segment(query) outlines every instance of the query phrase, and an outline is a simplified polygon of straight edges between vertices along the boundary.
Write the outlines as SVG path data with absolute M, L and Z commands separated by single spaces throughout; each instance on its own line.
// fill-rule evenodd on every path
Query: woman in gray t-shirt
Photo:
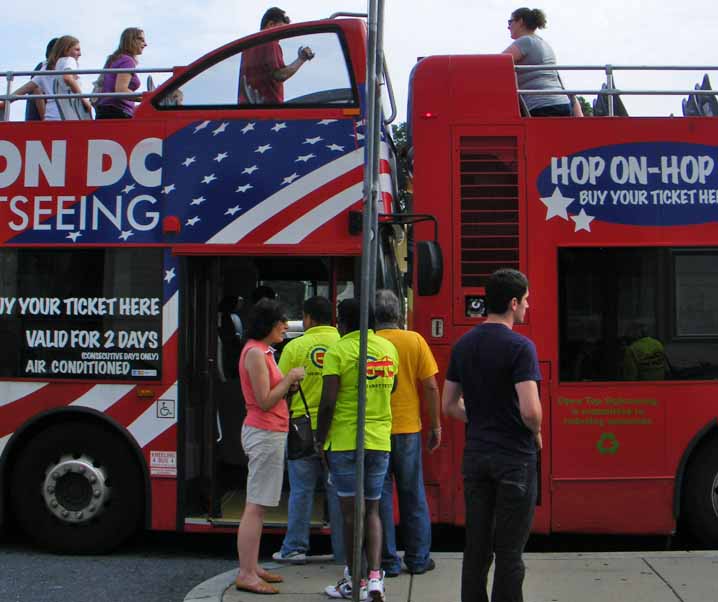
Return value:
M 539 9 L 519 8 L 513 12 L 507 26 L 514 42 L 503 52 L 512 56 L 516 65 L 556 65 L 556 57 L 550 45 L 535 33 L 536 29 L 543 29 L 546 25 L 546 15 Z M 524 95 L 523 99 L 531 116 L 571 116 L 572 107 L 569 97 L 563 94 L 549 94 L 545 95 Z M 557 72 L 551 69 L 532 71 L 521 71 L 517 73 L 518 88 L 525 90 L 556 89 L 563 87 Z M 581 116 L 579 103 L 573 102 L 574 115 Z

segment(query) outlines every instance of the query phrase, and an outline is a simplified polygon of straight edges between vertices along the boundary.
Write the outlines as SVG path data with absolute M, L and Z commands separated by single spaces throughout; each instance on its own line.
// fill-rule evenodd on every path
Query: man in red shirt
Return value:
M 277 40 L 249 48 L 243 52 L 240 69 L 239 90 L 239 104 L 282 104 L 284 100 L 284 89 L 283 82 L 293 76 L 306 61 L 310 60 L 315 56 L 310 47 L 299 47 L 297 57 L 290 65 L 285 65 L 282 50 Z M 289 18 L 283 10 L 277 7 L 272 7 L 266 11 L 262 18 L 260 28 L 262 30 L 269 29 L 290 23 Z

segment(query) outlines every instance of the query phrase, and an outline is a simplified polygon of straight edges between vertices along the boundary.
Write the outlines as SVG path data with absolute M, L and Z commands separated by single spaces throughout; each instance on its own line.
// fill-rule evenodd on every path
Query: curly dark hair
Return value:
M 540 9 L 530 9 L 526 7 L 522 7 L 513 11 L 511 17 L 515 20 L 523 20 L 525 26 L 532 31 L 545 28 L 547 21 L 545 13 Z
M 267 337 L 278 322 L 284 322 L 288 321 L 288 317 L 287 312 L 283 305 L 276 300 L 264 298 L 255 304 L 250 311 L 246 330 L 248 338 L 256 340 L 261 340 Z

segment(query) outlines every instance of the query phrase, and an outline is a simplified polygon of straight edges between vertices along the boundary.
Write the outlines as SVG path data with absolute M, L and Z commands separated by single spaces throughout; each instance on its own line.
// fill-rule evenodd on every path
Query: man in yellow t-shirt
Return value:
M 323 385 L 316 437 L 318 449 L 325 450 L 331 476 L 338 493 L 343 514 L 345 551 L 348 564 L 343 577 L 337 584 L 326 587 L 324 593 L 333 598 L 352 598 L 351 582 L 354 503 L 357 494 L 355 477 L 357 422 L 357 410 L 360 344 L 360 308 L 358 299 L 346 299 L 340 303 L 338 310 L 338 327 L 342 338 L 329 349 L 324 358 Z M 368 571 L 368 593 L 372 600 L 384 600 L 384 585 L 381 570 L 382 527 L 379 512 L 379 502 L 389 460 L 391 429 L 391 395 L 399 368 L 398 353 L 392 344 L 369 330 L 367 337 L 367 364 L 364 481 L 366 552 Z M 364 599 L 366 595 L 363 584 L 359 599 Z M 370 311 L 369 326 L 373 326 L 373 312 Z
M 271 557 L 276 561 L 304 564 L 309 547 L 310 524 L 316 487 L 319 480 L 324 478 L 329 514 L 332 547 L 335 559 L 339 562 L 344 562 L 344 551 L 341 510 L 335 487 L 326 481 L 326 475 L 319 456 L 315 455 L 288 461 L 288 472 L 290 487 L 287 530 L 281 549 Z M 305 375 L 301 385 L 310 415 L 312 427 L 316 431 L 317 414 L 322 390 L 322 370 L 326 351 L 341 338 L 336 328 L 331 326 L 332 310 L 330 300 L 317 296 L 306 300 L 303 305 L 303 335 L 287 343 L 282 351 L 278 365 L 283 374 L 287 374 L 294 367 L 304 367 Z M 292 416 L 300 416 L 306 413 L 301 395 L 294 393 L 290 406 Z
M 418 333 L 400 328 L 402 313 L 399 298 L 391 290 L 378 290 L 375 303 L 376 334 L 391 341 L 398 351 L 401 370 L 396 389 L 391 398 L 392 416 L 391 454 L 380 505 L 380 512 L 384 529 L 382 568 L 389 577 L 397 576 L 401 570 L 401 561 L 396 549 L 393 502 L 393 485 L 396 481 L 404 548 L 404 563 L 411 574 L 421 574 L 436 567 L 430 556 L 431 540 L 431 521 L 424 487 L 422 461 L 422 449 L 421 394 L 427 404 L 431 427 L 427 443 L 429 454 L 438 448 L 441 441 L 440 400 L 436 376 L 438 369 L 434 356 L 424 338 Z

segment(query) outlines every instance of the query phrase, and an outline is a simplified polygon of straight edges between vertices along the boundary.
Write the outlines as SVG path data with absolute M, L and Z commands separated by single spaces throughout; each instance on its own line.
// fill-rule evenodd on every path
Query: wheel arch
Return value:
M 0 525 L 4 522 L 6 510 L 9 480 L 8 476 L 13 465 L 28 442 L 39 433 L 51 426 L 58 424 L 69 423 L 78 424 L 83 422 L 87 424 L 100 425 L 109 428 L 121 436 L 129 446 L 142 474 L 144 510 L 143 524 L 145 529 L 151 527 L 151 486 L 147 465 L 141 449 L 136 441 L 125 427 L 105 414 L 91 408 L 79 407 L 62 407 L 52 409 L 34 416 L 17 429 L 8 441 L 0 458 L 0 485 L 2 489 L 0 493 Z
M 718 436 L 718 419 L 712 419 L 699 430 L 691 439 L 683 453 L 676 472 L 673 505 L 673 513 L 675 520 L 680 517 L 685 474 L 688 465 L 695 452 L 700 446 L 704 442 L 713 436 Z

